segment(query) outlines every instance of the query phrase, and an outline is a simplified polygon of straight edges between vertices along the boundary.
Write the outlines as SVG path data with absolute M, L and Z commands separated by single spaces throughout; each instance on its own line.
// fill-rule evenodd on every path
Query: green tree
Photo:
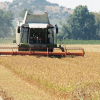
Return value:
M 6 11 L 6 12 L 0 9 L 0 37 L 4 37 L 2 38 L 6 37 L 11 36 L 11 28 L 13 27 L 12 22 L 14 18 L 13 17 L 13 13 L 10 11 Z
M 96 34 L 95 33 L 96 29 L 95 24 L 95 19 L 93 14 L 88 11 L 87 6 L 83 6 L 79 5 L 81 6 L 77 6 L 74 10 L 73 14 L 69 16 L 69 17 L 65 23 L 63 25 L 62 31 L 64 34 L 63 33 L 64 38 L 66 35 L 66 38 L 78 40 L 79 39 L 83 39 L 83 40 L 87 39 L 85 40 L 94 39 Z
M 34 12 L 29 9 L 25 8 L 20 12 L 19 16 L 22 18 L 24 18 L 26 11 L 28 11 L 28 13 L 32 13 Z
M 99 13 L 95 12 L 93 12 L 93 15 L 95 16 L 95 20 L 96 30 L 97 37 L 98 35 L 100 38 L 100 11 Z

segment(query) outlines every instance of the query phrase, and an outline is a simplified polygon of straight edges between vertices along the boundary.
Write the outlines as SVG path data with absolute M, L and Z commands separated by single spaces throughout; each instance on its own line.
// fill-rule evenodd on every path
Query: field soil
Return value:
M 4 91 L 6 94 L 6 98 L 11 98 L 8 100 L 63 100 L 99 100 L 100 98 L 100 45 L 66 45 L 66 47 L 80 47 L 84 48 L 85 52 L 85 56 L 84 57 L 78 56 L 68 56 L 59 58 L 55 57 L 32 56 L 19 56 L 21 55 L 15 56 L 1 56 L 0 59 L 0 86 L 1 90 L 0 91 Z M 2 44 L 1 46 L 8 46 Z M 13 46 L 13 44 L 9 45 L 9 46 Z M 3 97 L 2 94 L 0 96 Z M 7 100 L 9 99 L 4 99 Z

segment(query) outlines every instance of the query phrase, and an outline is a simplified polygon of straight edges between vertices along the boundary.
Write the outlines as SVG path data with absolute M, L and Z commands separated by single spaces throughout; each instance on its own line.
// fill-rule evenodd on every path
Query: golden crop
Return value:
M 60 96 L 64 99 L 67 100 L 66 98 L 70 98 L 72 100 L 81 100 L 79 99 L 86 100 L 91 100 L 91 99 L 95 100 L 95 98 L 100 99 L 100 45 L 76 45 L 76 47 L 83 47 L 85 50 L 85 57 L 75 56 L 70 56 L 59 58 L 54 58 L 38 56 L 23 56 L 17 55 L 19 56 L 14 56 L 0 57 L 1 62 L 7 67 L 11 69 L 15 73 L 30 83 L 34 85 L 38 86 L 42 89 L 46 89 L 48 91 L 57 98 L 60 98 Z M 52 94 L 53 91 L 55 91 L 55 94 Z M 73 48 L 73 45 L 70 45 L 70 47 L 72 46 Z M 64 95 L 67 93 L 69 95 Z M 63 96 L 60 95 L 61 93 Z M 67 46 L 69 47 L 68 44 Z M 75 48 L 75 45 L 74 46 Z

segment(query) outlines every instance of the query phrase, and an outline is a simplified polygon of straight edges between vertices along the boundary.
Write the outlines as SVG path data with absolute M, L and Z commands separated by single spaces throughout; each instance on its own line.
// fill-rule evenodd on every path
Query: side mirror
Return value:
M 59 26 L 55 25 L 56 29 L 56 35 L 58 32 L 58 27 Z
M 20 27 L 18 27 L 17 33 L 20 33 Z

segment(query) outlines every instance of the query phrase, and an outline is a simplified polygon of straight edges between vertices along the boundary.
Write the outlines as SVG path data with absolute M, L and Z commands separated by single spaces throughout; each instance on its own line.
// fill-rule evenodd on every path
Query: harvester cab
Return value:
M 28 14 L 27 10 L 23 21 L 21 23 L 19 20 L 18 24 L 16 36 L 16 42 L 19 47 L 35 47 L 40 48 L 44 47 L 42 48 L 46 47 L 44 48 L 49 47 L 57 47 L 56 43 L 55 45 L 54 42 L 54 26 L 51 24 L 50 24 L 48 16 L 48 13 L 46 12 L 43 14 Z M 58 33 L 58 28 L 56 24 L 56 33 Z

